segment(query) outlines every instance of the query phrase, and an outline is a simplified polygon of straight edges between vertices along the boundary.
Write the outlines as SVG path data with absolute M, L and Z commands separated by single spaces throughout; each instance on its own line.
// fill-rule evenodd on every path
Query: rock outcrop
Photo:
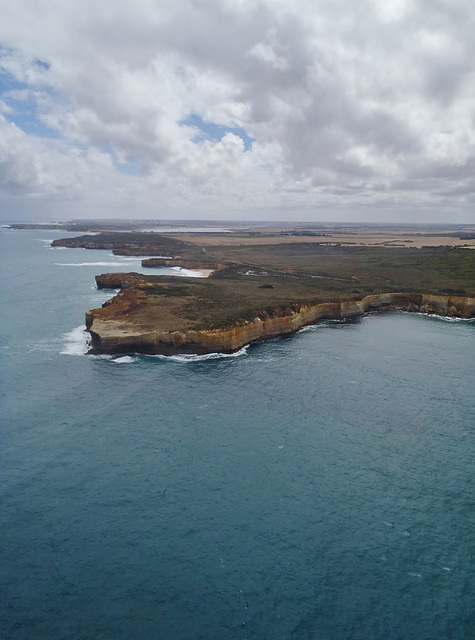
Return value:
M 96 276 L 96 285 L 98 289 L 121 289 L 134 286 L 138 278 L 140 278 L 141 274 L 134 272 L 129 272 L 127 273 L 109 273 Z
M 100 317 L 100 310 L 94 310 L 86 313 L 86 325 L 92 337 L 92 353 L 121 353 L 134 352 L 156 354 L 232 352 L 252 342 L 290 334 L 305 326 L 327 319 L 343 319 L 360 317 L 371 311 L 390 310 L 401 310 L 469 318 L 475 317 L 475 298 L 411 293 L 386 293 L 369 295 L 359 300 L 335 302 L 326 302 L 311 305 L 301 304 L 296 311 L 286 314 L 276 312 L 274 316 L 268 312 L 256 313 L 255 319 L 239 321 L 232 325 L 209 329 L 196 329 L 192 328 L 173 331 L 141 326 L 140 322 L 128 321 Z M 128 286 L 123 277 L 135 274 L 108 274 L 112 280 L 117 275 L 115 283 L 109 286 Z M 140 304 L 140 300 L 136 299 L 133 289 L 125 299 L 123 304 Z

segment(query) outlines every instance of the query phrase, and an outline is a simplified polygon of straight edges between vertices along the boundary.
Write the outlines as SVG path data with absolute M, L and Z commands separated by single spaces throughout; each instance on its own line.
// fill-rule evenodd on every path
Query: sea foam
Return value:
M 306 325 L 299 329 L 296 333 L 303 333 L 318 330 L 326 327 L 332 324 L 344 324 L 346 320 L 342 319 L 325 319 L 313 324 Z
M 63 355 L 79 356 L 86 355 L 90 347 L 90 334 L 85 330 L 83 325 L 78 327 L 67 333 L 62 336 L 64 342 L 63 347 L 60 353 Z
M 203 274 L 199 271 L 187 269 L 178 266 L 176 267 L 168 267 L 173 271 L 174 271 L 180 275 L 180 276 L 187 277 L 203 277 Z
M 401 313 L 405 314 L 416 315 L 428 318 L 432 318 L 440 321 L 447 322 L 473 322 L 475 318 L 465 318 L 453 316 L 447 316 L 431 313 L 416 312 L 412 312 L 402 311 Z
M 116 364 L 128 364 L 136 361 L 136 358 L 130 357 L 132 356 L 124 355 L 126 356 L 121 356 L 117 358 L 114 358 L 110 361 Z
M 202 362 L 212 360 L 241 357 L 240 356 L 246 355 L 249 345 L 246 345 L 237 351 L 232 353 L 212 353 L 200 355 L 196 354 L 181 354 L 169 356 L 160 355 L 152 356 L 174 362 L 184 363 L 197 362 Z

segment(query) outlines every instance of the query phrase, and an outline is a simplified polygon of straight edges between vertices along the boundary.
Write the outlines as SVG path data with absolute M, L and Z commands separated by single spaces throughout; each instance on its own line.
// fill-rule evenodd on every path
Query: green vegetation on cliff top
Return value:
M 185 257 L 191 259 L 196 259 L 203 256 L 202 250 L 197 245 L 179 240 L 167 235 L 163 235 L 153 232 L 104 232 L 94 235 L 85 235 L 72 238 L 57 239 L 52 242 L 52 247 L 68 247 L 72 248 L 79 247 L 89 249 L 102 249 L 111 250 L 116 255 L 156 256 Z
M 325 282 L 315 283 L 320 289 L 323 285 L 326 291 L 337 291 L 350 294 L 355 288 L 362 292 L 406 291 L 423 293 L 444 294 L 475 295 L 475 251 L 445 247 L 406 248 L 329 246 L 313 243 L 292 243 L 285 244 L 233 247 L 209 247 L 208 251 L 219 258 L 255 265 L 262 270 L 291 274 L 301 278 L 327 278 Z M 215 277 L 234 277 L 236 266 L 224 271 L 215 273 Z
M 108 232 L 53 241 L 53 246 L 85 247 L 91 249 L 107 249 L 122 255 L 163 255 L 206 263 L 215 262 L 228 265 L 216 271 L 207 279 L 182 278 L 179 283 L 172 277 L 133 274 L 123 278 L 124 291 L 97 314 L 104 319 L 114 319 L 151 328 L 157 326 L 172 331 L 186 327 L 199 329 L 225 326 L 256 317 L 293 311 L 303 304 L 359 299 L 371 293 L 400 292 L 468 296 L 475 297 L 475 251 L 444 246 L 418 248 L 400 247 L 330 246 L 325 243 L 296 243 L 228 246 L 224 243 L 202 248 L 198 244 L 155 233 L 125 232 Z M 115 287 L 121 278 L 116 274 L 111 281 L 106 275 L 98 277 L 98 286 Z
M 94 313 L 97 317 L 135 324 L 147 329 L 158 328 L 171 331 L 187 328 L 202 329 L 227 326 L 259 316 L 286 314 L 304 304 L 356 300 L 373 293 L 397 292 L 468 296 L 475 297 L 475 251 L 445 247 L 407 248 L 330 246 L 316 243 L 267 244 L 250 246 L 229 246 L 217 244 L 204 249 L 195 244 L 153 234 L 131 234 L 117 233 L 71 239 L 72 246 L 85 246 L 77 243 L 91 243 L 95 246 L 143 255 L 149 252 L 152 242 L 159 253 L 196 260 L 199 255 L 206 264 L 214 259 L 227 266 L 216 271 L 208 279 L 182 278 L 178 284 L 175 277 L 137 274 L 98 276 L 98 286 L 115 288 L 122 279 L 124 291 L 103 309 Z

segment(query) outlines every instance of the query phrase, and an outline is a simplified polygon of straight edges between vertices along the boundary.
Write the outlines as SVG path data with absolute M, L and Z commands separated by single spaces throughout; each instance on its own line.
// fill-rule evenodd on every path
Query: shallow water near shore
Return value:
M 2 639 L 52 638 L 118 640 L 157 638 L 178 640 L 345 639 L 467 639 L 475 636 L 475 513 L 472 501 L 475 463 L 474 351 L 475 323 L 399 313 L 376 315 L 350 323 L 325 323 L 286 338 L 248 347 L 232 357 L 182 358 L 143 356 L 94 357 L 77 354 L 84 314 L 114 293 L 94 289 L 95 273 L 138 269 L 94 264 L 123 261 L 107 252 L 49 248 L 52 232 L 3 230 L 0 234 L 2 276 L 1 339 L 2 440 L 2 538 L 0 626 Z M 79 269 L 58 265 L 89 262 Z

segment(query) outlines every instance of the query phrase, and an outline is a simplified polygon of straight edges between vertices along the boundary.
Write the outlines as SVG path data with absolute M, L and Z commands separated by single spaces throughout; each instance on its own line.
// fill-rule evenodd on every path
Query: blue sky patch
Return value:
M 50 69 L 51 66 L 49 62 L 43 60 L 37 59 L 35 62 L 36 65 L 43 68 L 47 70 Z
M 0 99 L 11 109 L 11 113 L 3 113 L 4 117 L 28 134 L 46 138 L 60 138 L 59 134 L 54 130 L 46 126 L 38 116 L 38 110 L 35 96 L 28 84 L 18 81 L 9 74 L 4 72 L 0 71 Z
M 222 139 L 225 134 L 229 132 L 240 137 L 243 141 L 246 152 L 251 149 L 254 139 L 249 136 L 243 128 L 239 127 L 229 127 L 210 122 L 205 122 L 199 114 L 193 113 L 179 123 L 182 125 L 197 127 L 201 132 L 192 140 L 195 142 L 206 140 L 218 141 Z
M 27 85 L 18 81 L 4 71 L 0 71 L 0 94 L 8 91 L 26 89 Z
M 140 158 L 136 158 L 129 162 L 120 162 L 115 151 L 110 145 L 106 144 L 101 146 L 100 150 L 104 153 L 107 153 L 111 158 L 114 166 L 116 170 L 123 174 L 131 176 L 141 176 L 142 172 L 142 163 Z
M 114 160 L 114 165 L 120 173 L 132 176 L 140 176 L 142 171 L 141 162 L 140 158 L 135 160 L 127 163 L 120 163 Z

